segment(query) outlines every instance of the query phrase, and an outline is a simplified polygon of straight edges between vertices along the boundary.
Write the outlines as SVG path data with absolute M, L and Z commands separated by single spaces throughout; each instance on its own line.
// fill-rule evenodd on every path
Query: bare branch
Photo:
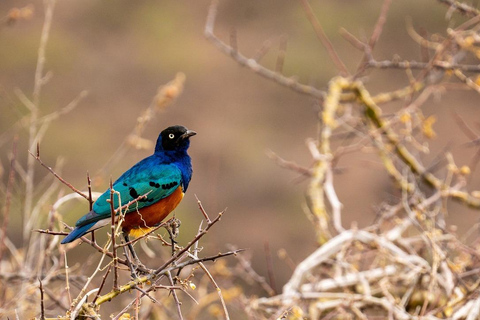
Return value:
M 347 76 L 350 74 L 347 69 L 345 65 L 339 57 L 336 51 L 328 38 L 325 33 L 321 25 L 316 17 L 313 12 L 313 10 L 308 1 L 309 0 L 300 0 L 307 17 L 311 24 L 318 38 L 329 54 L 330 58 L 337 68 L 342 76 Z
M 300 93 L 309 95 L 322 100 L 325 94 L 326 93 L 311 86 L 302 84 L 295 80 L 284 76 L 260 65 L 255 59 L 250 59 L 244 56 L 230 46 L 221 41 L 213 32 L 214 28 L 215 20 L 217 14 L 218 0 L 213 0 L 210 6 L 204 31 L 205 37 L 215 45 L 220 51 L 229 56 L 230 56 L 239 64 L 250 69 L 256 73 L 268 79 L 278 83 Z

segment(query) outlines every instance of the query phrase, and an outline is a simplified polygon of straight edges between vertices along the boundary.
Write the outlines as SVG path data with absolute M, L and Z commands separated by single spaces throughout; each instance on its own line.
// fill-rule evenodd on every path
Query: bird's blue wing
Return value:
M 114 207 L 119 208 L 119 202 L 123 206 L 143 195 L 147 194 L 146 198 L 144 198 L 129 206 L 126 213 L 151 205 L 173 193 L 179 186 L 182 186 L 182 174 L 180 169 L 174 164 L 158 164 L 155 158 L 151 156 L 141 161 L 126 172 L 113 184 L 114 196 Z M 91 223 L 97 221 L 105 219 L 111 216 L 110 197 L 110 188 L 95 201 L 92 211 L 78 220 L 75 227 L 80 227 Z

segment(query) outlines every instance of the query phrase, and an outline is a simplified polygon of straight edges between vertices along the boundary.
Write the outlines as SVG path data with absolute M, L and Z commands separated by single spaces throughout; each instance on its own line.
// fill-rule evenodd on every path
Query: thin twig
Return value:
M 278 83 L 295 91 L 300 93 L 309 95 L 316 98 L 323 99 L 326 93 L 311 86 L 305 85 L 300 83 L 294 79 L 282 75 L 262 66 L 255 59 L 246 57 L 231 47 L 220 40 L 213 32 L 217 13 L 218 4 L 218 0 L 212 0 L 207 17 L 207 19 L 204 31 L 205 37 L 215 45 L 220 51 L 234 59 L 240 65 L 248 68 L 261 76 Z
M 113 258 L 113 267 L 114 271 L 113 284 L 113 290 L 118 290 L 118 279 L 117 256 L 116 237 L 115 226 L 116 218 L 115 220 L 116 215 L 116 211 L 114 205 L 114 201 L 115 191 L 113 188 L 113 183 L 111 178 L 110 180 L 110 199 L 111 221 L 111 238 Z M 121 203 L 121 201 L 118 202 Z
M 106 279 L 112 268 L 112 265 L 110 264 L 102 278 L 102 281 L 99 287 L 95 297 L 92 302 L 94 305 L 96 301 L 100 295 L 101 292 L 105 283 Z
M 69 305 L 72 305 L 72 299 L 70 290 L 70 286 L 69 269 L 67 257 L 66 251 L 64 251 L 64 263 L 65 273 L 66 287 L 65 287 L 67 294 Z
M 29 129 L 29 138 L 28 145 L 30 149 L 33 149 L 38 142 L 37 137 L 38 131 L 37 120 L 39 116 L 40 100 L 41 89 L 45 82 L 44 73 L 43 75 L 46 58 L 46 46 L 49 38 L 50 32 L 56 0 L 49 0 L 44 2 L 45 10 L 45 14 L 38 51 L 36 68 L 35 72 L 32 107 L 30 110 Z M 25 189 L 24 212 L 25 221 L 29 220 L 32 209 L 34 182 L 34 174 L 35 170 L 34 165 L 34 159 L 27 157 Z M 23 230 L 25 238 L 27 238 L 29 230 Z
M 392 0 L 384 0 L 379 17 L 378 18 L 368 44 L 370 48 L 370 52 L 374 50 L 375 45 L 379 39 L 386 21 L 386 17 L 391 4 Z M 362 74 L 365 69 L 365 63 L 369 60 L 365 52 L 363 57 L 357 68 L 356 75 L 355 73 L 355 78 L 357 78 Z
M 42 282 L 40 278 L 37 280 L 39 281 L 40 299 L 40 318 L 41 320 L 45 320 L 45 316 L 44 299 L 44 294 Z
M 265 278 L 259 275 L 253 268 L 249 260 L 248 260 L 243 256 L 245 255 L 236 255 L 236 259 L 238 260 L 241 267 L 247 275 L 248 276 L 260 285 L 263 290 L 270 296 L 274 296 L 276 293 L 275 291 L 265 279 Z M 227 245 L 227 249 L 234 251 L 238 249 L 235 246 L 231 245 Z
M 223 253 L 212 256 L 189 260 L 158 271 L 152 272 L 145 276 L 139 277 L 133 280 L 126 284 L 119 287 L 119 290 L 110 292 L 98 298 L 94 306 L 98 306 L 106 302 L 110 301 L 117 296 L 126 292 L 128 292 L 136 286 L 143 283 L 155 281 L 159 276 L 165 275 L 169 272 L 180 269 L 190 265 L 197 264 L 200 262 L 213 261 L 225 257 L 232 255 L 236 255 L 240 252 L 244 251 L 244 249 L 240 249 Z
M 2 233 L 0 237 L 0 261 L 3 261 L 3 256 L 4 250 L 6 246 L 5 243 L 5 239 L 7 235 L 7 230 L 9 222 L 10 210 L 12 191 L 15 179 L 15 166 L 17 154 L 18 135 L 15 135 L 13 140 L 12 147 L 12 152 L 10 166 L 10 171 L 8 177 L 6 189 L 5 194 L 5 202 L 3 208 L 3 221 L 1 229 Z M 0 264 L 0 271 L 2 268 L 2 264 Z
M 201 202 L 195 194 L 196 201 L 197 199 L 197 204 L 204 217 L 207 222 L 208 225 L 209 223 L 210 225 L 211 221 L 208 215 L 203 207 L 202 203 Z
M 59 180 L 73 191 L 81 196 L 89 201 L 89 197 L 79 190 L 77 189 L 71 184 L 58 175 L 52 168 L 48 166 L 41 160 L 40 155 L 40 149 L 39 144 L 37 144 L 36 151 L 36 155 L 34 155 L 30 150 L 29 152 L 32 157 L 36 160 Z
M 339 70 L 341 75 L 346 76 L 350 75 L 345 65 L 338 55 L 332 44 L 325 33 L 320 23 L 314 14 L 312 8 L 307 0 L 300 0 L 306 15 L 312 26 L 318 38 L 327 51 L 331 59 L 335 65 L 338 70 Z
M 275 72 L 282 74 L 285 61 L 285 59 L 287 48 L 287 36 L 282 36 L 280 40 L 279 49 L 277 58 L 275 66 Z
M 183 317 L 181 309 L 181 304 L 176 293 L 176 290 L 170 290 L 171 293 L 175 302 L 177 310 L 179 317 L 179 319 L 183 320 Z M 169 271 L 165 274 L 167 274 L 169 281 L 170 285 L 173 286 L 174 286 L 174 282 L 170 272 Z
M 264 243 L 264 249 L 266 262 L 268 278 L 270 287 L 272 288 L 275 293 L 277 292 L 276 288 L 276 284 L 274 272 L 272 256 L 270 248 L 269 243 L 270 242 L 266 241 Z
M 470 16 L 475 17 L 480 15 L 480 10 L 471 6 L 466 3 L 454 0 L 437 0 L 441 3 L 448 5 L 452 8 L 453 8 L 457 11 L 468 16 Z

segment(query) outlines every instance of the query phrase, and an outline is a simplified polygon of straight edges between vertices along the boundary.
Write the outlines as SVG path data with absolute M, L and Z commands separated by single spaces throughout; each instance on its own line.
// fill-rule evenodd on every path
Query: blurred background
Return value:
M 314 231 L 304 212 L 307 181 L 296 173 L 278 167 L 266 154 L 267 149 L 306 168 L 313 162 L 304 141 L 317 135 L 319 103 L 310 97 L 289 90 L 252 73 L 218 51 L 203 35 L 209 1 L 102 1 L 85 0 L 81 1 L 57 1 L 46 56 L 46 70 L 53 75 L 43 89 L 41 99 L 41 116 L 61 109 L 86 89 L 88 95 L 75 109 L 54 122 L 41 142 L 42 160 L 53 167 L 59 157 L 65 160 L 61 176 L 80 189 L 86 189 L 86 171 L 94 177 L 93 189 L 102 192 L 107 188 L 110 176 L 114 179 L 136 162 L 151 154 L 151 150 L 131 150 L 100 175 L 102 169 L 135 126 L 137 117 L 149 106 L 159 87 L 173 79 L 179 71 L 186 75 L 184 91 L 174 104 L 159 114 L 149 123 L 143 136 L 154 141 L 161 130 L 173 124 L 182 124 L 199 133 L 192 140 L 190 154 L 193 160 L 194 176 L 185 198 L 175 213 L 182 223 L 179 241 L 185 243 L 195 234 L 202 218 L 195 199 L 195 194 L 212 217 L 227 207 L 226 214 L 204 239 L 205 254 L 226 251 L 226 243 L 247 249 L 256 270 L 266 277 L 266 246 L 271 253 L 278 290 L 291 275 L 291 268 L 277 257 L 277 251 L 284 248 L 294 262 L 299 262 L 317 247 Z M 273 46 L 260 63 L 274 70 L 281 38 L 288 38 L 284 74 L 297 77 L 300 82 L 325 90 L 329 80 L 338 73 L 317 38 L 299 2 L 283 0 L 220 1 L 215 34 L 228 43 L 232 28 L 236 30 L 238 50 L 248 57 L 253 56 L 267 39 Z M 14 92 L 19 89 L 29 98 L 32 94 L 37 53 L 44 16 L 43 1 L 1 0 L 0 16 L 5 17 L 11 8 L 33 5 L 34 11 L 31 19 L 10 24 L 4 23 L 0 29 L 0 139 L 1 181 L 6 184 L 12 137 L 16 132 L 20 136 L 18 160 L 24 164 L 28 156 L 27 129 L 15 125 L 28 111 Z M 399 196 L 375 154 L 358 152 L 343 157 L 338 165 L 343 170 L 335 176 L 335 185 L 340 201 L 344 204 L 343 221 L 345 228 L 355 222 L 360 228 L 369 225 L 375 218 L 376 211 L 382 203 L 396 200 Z M 448 25 L 461 23 L 462 17 L 445 18 L 448 8 L 435 1 L 393 1 L 383 33 L 374 52 L 376 59 L 390 59 L 397 54 L 403 59 L 420 60 L 420 48 L 406 32 L 406 17 L 411 17 L 414 27 L 428 35 L 444 31 Z M 437 138 L 429 142 L 431 153 L 424 159 L 427 164 L 448 147 L 458 165 L 470 164 L 476 148 L 464 145 L 469 141 L 452 119 L 453 112 L 458 113 L 475 131 L 480 132 L 478 94 L 468 91 L 453 91 L 426 102 L 424 112 L 426 116 L 435 113 Z M 344 62 L 353 71 L 363 56 L 338 34 L 342 26 L 363 41 L 371 35 L 383 1 L 348 0 L 311 1 L 317 17 Z M 373 94 L 407 85 L 409 80 L 402 70 L 371 70 L 366 85 Z M 452 204 L 447 219 L 464 231 L 478 221 L 478 212 Z M 62 208 L 61 213 L 71 225 L 88 210 L 88 203 L 78 201 Z M 12 204 L 9 235 L 17 244 L 21 244 L 21 217 L 14 212 L 21 205 L 18 200 Z M 92 253 L 91 247 L 81 246 L 70 250 L 70 265 Z M 471 189 L 479 189 L 477 171 L 470 176 Z M 36 179 L 40 182 L 48 173 L 38 165 Z M 387 113 L 405 105 L 402 101 L 386 106 Z

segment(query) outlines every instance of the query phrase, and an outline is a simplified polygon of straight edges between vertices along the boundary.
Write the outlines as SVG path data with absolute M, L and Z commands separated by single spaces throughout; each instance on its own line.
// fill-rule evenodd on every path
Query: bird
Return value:
M 191 159 L 187 152 L 190 145 L 190 137 L 196 135 L 196 131 L 188 130 L 185 126 L 175 125 L 164 129 L 158 136 L 153 154 L 137 163 L 120 176 L 112 185 L 114 192 L 114 208 L 121 208 L 130 203 L 127 208 L 121 209 L 125 214 L 121 226 L 125 241 L 129 242 L 129 236 L 138 237 L 148 232 L 151 228 L 160 224 L 179 204 L 188 188 L 193 173 Z M 69 243 L 92 231 L 111 223 L 111 191 L 109 187 L 94 203 L 92 210 L 83 216 L 76 222 L 75 227 L 60 243 L 64 244 Z M 135 259 L 139 261 L 131 245 L 130 250 Z

